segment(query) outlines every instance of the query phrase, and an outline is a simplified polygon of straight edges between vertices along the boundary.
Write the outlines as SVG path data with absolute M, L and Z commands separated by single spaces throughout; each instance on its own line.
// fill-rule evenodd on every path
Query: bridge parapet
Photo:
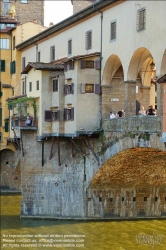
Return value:
M 120 118 L 108 119 L 110 118 L 103 119 L 102 124 L 104 132 L 123 132 L 121 133 L 128 132 L 135 132 L 139 133 L 145 132 L 152 133 L 161 132 L 162 128 L 162 117 L 160 116 L 150 116 L 138 115 L 136 116 L 132 116 L 124 118 Z

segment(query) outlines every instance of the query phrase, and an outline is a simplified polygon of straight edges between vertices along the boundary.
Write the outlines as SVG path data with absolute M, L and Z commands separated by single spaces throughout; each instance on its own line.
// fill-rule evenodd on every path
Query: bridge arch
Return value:
M 146 217 L 162 217 L 166 216 L 165 204 L 166 190 L 166 168 L 165 170 L 166 153 L 161 150 L 153 148 L 144 147 L 138 148 L 131 148 L 120 152 L 110 159 L 106 161 L 91 180 L 87 193 L 87 198 L 89 202 L 88 211 L 88 217 L 114 218 L 125 217 L 129 218 Z
M 166 48 L 165 51 L 164 51 L 161 65 L 161 73 L 162 75 L 166 74 Z

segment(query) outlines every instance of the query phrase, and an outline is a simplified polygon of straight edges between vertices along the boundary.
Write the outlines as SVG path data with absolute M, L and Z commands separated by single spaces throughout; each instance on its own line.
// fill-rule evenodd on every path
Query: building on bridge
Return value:
M 150 147 L 165 151 L 164 144 L 160 142 L 161 130 L 161 118 L 163 103 L 163 85 L 156 84 L 156 80 L 166 73 L 166 59 L 164 13 L 165 1 L 140 1 L 138 5 L 136 1 L 113 1 L 99 1 L 59 23 L 17 45 L 16 49 L 20 52 L 19 66 L 23 62 L 20 72 L 22 76 L 20 81 L 20 96 L 17 100 L 9 99 L 8 105 L 15 111 L 15 106 L 19 108 L 15 113 L 12 125 L 16 140 L 20 141 L 22 160 L 22 216 L 87 217 L 87 189 L 91 180 L 99 168 L 105 161 L 119 152 L 131 147 Z M 145 117 L 137 116 L 140 105 L 146 108 L 150 105 L 157 106 L 157 117 Z M 115 112 L 124 108 L 126 117 L 112 120 L 105 119 L 110 110 Z M 30 119 L 30 125 L 25 121 L 25 117 Z M 154 8 L 156 13 L 154 22 Z M 25 92 L 26 96 L 21 96 Z M 166 195 L 164 190 L 162 195 Z

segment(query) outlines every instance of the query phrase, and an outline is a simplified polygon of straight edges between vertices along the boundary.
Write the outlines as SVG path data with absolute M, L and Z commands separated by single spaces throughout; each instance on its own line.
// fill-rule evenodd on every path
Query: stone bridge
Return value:
M 132 185 L 128 187 L 117 184 L 112 187 L 102 186 L 100 178 L 98 179 L 100 185 L 91 186 L 91 183 L 108 160 L 114 160 L 114 157 L 119 157 L 118 161 L 123 158 L 128 163 L 128 158 L 124 155 L 126 150 L 143 149 L 151 150 L 161 157 L 166 157 L 164 143 L 160 143 L 161 127 L 161 117 L 146 117 L 136 116 L 138 117 L 120 118 L 112 120 L 107 119 L 103 119 L 103 131 L 98 138 L 90 136 L 87 143 L 87 135 L 72 139 L 63 137 L 61 138 L 54 138 L 54 141 L 49 137 L 42 142 L 37 142 L 36 137 L 36 131 L 29 130 L 22 130 L 22 145 L 24 152 L 24 156 L 21 163 L 21 188 L 22 194 L 21 217 L 56 218 L 62 219 L 71 218 L 95 218 L 112 218 L 161 217 L 165 216 L 166 210 L 164 206 L 166 197 L 166 182 L 162 182 L 160 186 L 146 184 L 142 187 Z M 151 162 L 153 167 L 148 170 L 150 175 L 156 175 L 153 171 L 155 166 Z M 118 174 L 118 170 L 114 171 L 110 168 L 106 176 L 115 172 Z M 128 169 L 124 165 L 122 169 L 126 173 L 128 173 Z M 166 158 L 162 158 L 162 164 L 165 164 Z M 132 167 L 134 172 L 137 165 Z M 145 166 L 141 166 L 145 168 L 145 176 L 147 176 Z M 149 202 L 143 202 L 145 198 Z M 161 170 L 165 171 L 163 165 Z M 163 179 L 166 173 L 163 172 Z

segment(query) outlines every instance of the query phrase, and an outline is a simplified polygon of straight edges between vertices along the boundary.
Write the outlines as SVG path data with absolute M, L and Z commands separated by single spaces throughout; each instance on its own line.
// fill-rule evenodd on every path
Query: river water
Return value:
M 17 194 L 1 194 L 1 249 L 30 250 L 44 249 L 75 250 L 75 249 L 86 250 L 148 250 L 152 249 L 157 250 L 166 250 L 166 220 L 148 220 L 126 221 L 70 221 L 66 220 L 62 221 L 58 220 L 44 220 L 24 219 L 20 219 L 19 215 L 20 213 L 20 206 L 21 196 Z

